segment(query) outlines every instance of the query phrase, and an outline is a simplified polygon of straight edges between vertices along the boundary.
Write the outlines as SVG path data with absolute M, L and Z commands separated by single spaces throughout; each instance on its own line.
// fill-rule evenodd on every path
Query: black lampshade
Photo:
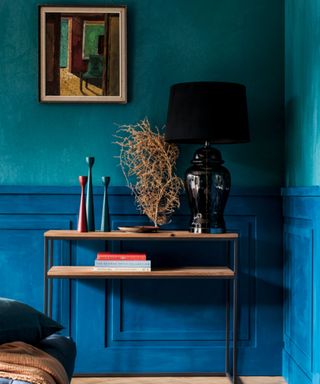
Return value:
M 234 83 L 220 82 L 191 82 L 176 84 L 171 86 L 165 138 L 167 142 L 188 143 L 203 143 L 206 141 L 213 143 L 241 143 L 249 141 L 248 117 L 246 95 L 246 89 L 244 85 Z

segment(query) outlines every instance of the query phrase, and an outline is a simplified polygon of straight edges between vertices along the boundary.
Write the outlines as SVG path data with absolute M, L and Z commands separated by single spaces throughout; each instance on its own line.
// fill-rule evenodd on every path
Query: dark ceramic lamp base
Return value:
M 231 183 L 231 179 L 229 171 L 222 165 L 224 162 L 219 151 L 206 143 L 205 146 L 197 150 L 194 154 L 191 167 L 186 170 L 186 190 L 192 215 L 190 228 L 190 232 L 197 233 L 224 233 L 226 229 L 223 215 L 230 189 Z

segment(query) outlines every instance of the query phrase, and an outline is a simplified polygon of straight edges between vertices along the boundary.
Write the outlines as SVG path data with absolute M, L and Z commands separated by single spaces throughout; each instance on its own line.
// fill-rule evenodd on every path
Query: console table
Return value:
M 237 376 L 237 289 L 238 267 L 238 241 L 239 235 L 235 233 L 211 234 L 195 234 L 185 231 L 161 231 L 153 233 L 127 233 L 118 231 L 104 232 L 90 232 L 82 233 L 72 230 L 50 230 L 44 233 L 44 312 L 50 316 L 52 315 L 52 304 L 53 286 L 52 282 L 54 278 L 77 279 L 131 279 L 135 278 L 142 279 L 148 278 L 149 279 L 159 278 L 170 279 L 203 279 L 207 278 L 214 279 L 224 279 L 227 281 L 226 286 L 226 338 L 225 361 L 225 372 L 212 373 L 213 376 L 225 376 L 229 378 L 231 383 L 235 384 Z M 53 260 L 53 248 L 55 240 L 74 241 L 92 241 L 96 240 L 103 241 L 131 241 L 135 240 L 140 241 L 190 241 L 194 242 L 205 241 L 222 241 L 226 243 L 226 266 L 220 266 L 161 268 L 152 268 L 151 272 L 110 272 L 102 269 L 100 270 L 91 266 L 54 265 Z M 230 284 L 232 284 L 233 294 L 232 305 L 233 309 L 232 316 L 232 331 L 233 337 L 232 344 L 232 374 L 230 370 L 230 307 L 231 303 L 230 294 Z

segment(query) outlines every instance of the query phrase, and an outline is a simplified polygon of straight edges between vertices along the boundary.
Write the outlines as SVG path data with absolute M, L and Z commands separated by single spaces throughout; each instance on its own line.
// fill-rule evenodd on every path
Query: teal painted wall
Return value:
M 283 40 L 284 34 L 283 1 L 279 0 L 127 0 L 128 10 L 128 75 L 129 103 L 125 105 L 53 105 L 38 104 L 38 37 L 37 0 L 0 0 L 0 34 L 3 38 L 0 42 L 0 184 L 77 185 L 77 175 L 86 173 L 85 155 L 95 155 L 94 180 L 97 185 L 101 175 L 111 175 L 113 185 L 125 185 L 116 157 L 119 149 L 112 143 L 116 124 L 135 122 L 147 116 L 160 127 L 165 123 L 169 88 L 171 84 L 184 81 L 213 80 L 241 82 L 247 85 L 252 142 L 250 144 L 222 146 L 224 159 L 233 176 L 233 186 L 280 185 L 282 181 L 283 167 L 283 111 L 284 49 Z M 178 166 L 180 173 L 187 165 L 194 148 L 184 146 Z M 91 4 L 86 0 L 70 1 L 69 4 Z M 55 0 L 55 4 L 64 4 L 66 0 Z M 114 3 L 109 0 L 100 4 Z
M 319 47 L 320 37 L 320 2 L 311 0 L 287 0 L 285 6 L 285 73 L 286 81 L 285 94 L 286 116 L 286 186 L 307 186 L 320 185 L 320 141 L 319 130 L 320 108 L 320 51 Z

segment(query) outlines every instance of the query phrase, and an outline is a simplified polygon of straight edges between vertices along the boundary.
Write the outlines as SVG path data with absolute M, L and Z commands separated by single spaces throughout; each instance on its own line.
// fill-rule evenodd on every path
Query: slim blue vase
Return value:
M 94 157 L 86 157 L 86 161 L 88 165 L 88 175 L 87 192 L 86 201 L 87 221 L 87 230 L 90 231 L 95 231 L 94 212 L 93 192 L 92 183 L 92 167 L 94 164 Z
M 102 182 L 104 187 L 103 204 L 102 210 L 101 227 L 101 231 L 106 232 L 110 231 L 110 219 L 109 214 L 108 197 L 108 193 L 107 189 L 110 182 L 110 177 L 104 176 L 102 178 Z

